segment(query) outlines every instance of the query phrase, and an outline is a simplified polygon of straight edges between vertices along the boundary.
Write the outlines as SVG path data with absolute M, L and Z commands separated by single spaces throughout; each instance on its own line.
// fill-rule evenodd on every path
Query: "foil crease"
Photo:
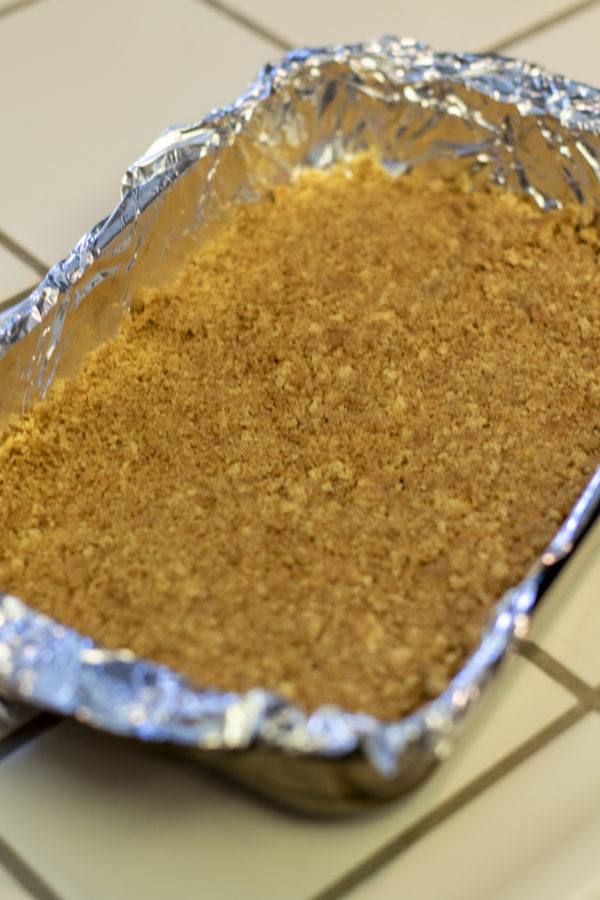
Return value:
M 600 92 L 521 61 L 491 56 L 436 53 L 416 41 L 387 38 L 367 44 L 293 51 L 276 65 L 267 65 L 242 98 L 197 123 L 168 129 L 124 175 L 120 206 L 82 238 L 66 259 L 56 265 L 28 298 L 0 316 L 0 418 L 25 409 L 45 394 L 54 377 L 77 371 L 87 351 L 114 333 L 133 293 L 142 286 L 166 280 L 186 253 L 224 220 L 234 207 L 293 177 L 299 166 L 320 168 L 360 152 L 368 151 L 398 176 L 416 167 L 434 174 L 468 172 L 470 180 L 528 194 L 545 210 L 572 202 L 597 207 L 600 197 Z M 412 785 L 427 767 L 448 754 L 466 711 L 475 703 L 516 637 L 526 635 L 533 608 L 594 517 L 600 501 L 600 472 L 596 473 L 567 521 L 524 580 L 499 599 L 478 648 L 444 693 L 424 708 L 396 723 L 325 706 L 309 716 L 260 686 L 242 695 L 198 688 L 165 667 L 135 657 L 127 651 L 109 651 L 31 609 L 12 596 L 0 593 L 0 686 L 5 696 L 74 717 L 103 730 L 132 738 L 207 751 L 272 751 L 293 759 L 356 760 L 376 779 L 393 782 L 405 769 L 402 791 Z M 364 792 L 377 798 L 382 792 L 371 784 Z

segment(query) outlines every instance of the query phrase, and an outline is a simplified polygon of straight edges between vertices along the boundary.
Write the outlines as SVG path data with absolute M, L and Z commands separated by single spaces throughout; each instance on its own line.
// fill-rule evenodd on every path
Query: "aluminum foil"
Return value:
M 322 167 L 367 150 L 397 176 L 416 167 L 431 174 L 468 172 L 471 180 L 530 194 L 543 209 L 574 202 L 597 207 L 600 196 L 600 95 L 596 90 L 552 75 L 529 63 L 490 56 L 439 54 L 414 41 L 388 38 L 373 43 L 291 52 L 279 64 L 266 66 L 250 89 L 230 107 L 215 111 L 201 122 L 167 130 L 124 176 L 122 201 L 116 210 L 89 232 L 28 298 L 0 317 L 0 417 L 24 409 L 44 395 L 55 376 L 76 372 L 87 352 L 115 332 L 132 295 L 141 287 L 167 280 L 187 253 L 225 221 L 233 208 L 292 178 L 300 166 Z M 325 705 L 310 716 L 260 687 L 241 695 L 197 687 L 166 668 L 121 651 L 109 651 L 25 606 L 15 597 L 0 594 L 0 688 L 7 697 L 71 716 L 111 733 L 174 748 L 224 770 L 287 803 L 320 812 L 346 812 L 366 807 L 410 789 L 450 750 L 464 716 L 477 700 L 516 638 L 526 635 L 533 607 L 592 521 L 600 501 L 600 475 L 598 471 L 566 522 L 524 580 L 499 600 L 477 650 L 441 696 L 401 722 L 385 722 Z

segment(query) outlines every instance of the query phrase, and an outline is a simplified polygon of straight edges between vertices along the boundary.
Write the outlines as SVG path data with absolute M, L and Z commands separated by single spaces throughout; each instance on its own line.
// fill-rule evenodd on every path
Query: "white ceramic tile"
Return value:
M 600 58 L 598 54 L 598 35 L 600 31 L 600 6 L 597 4 L 588 10 L 572 16 L 554 27 L 546 29 L 524 41 L 511 44 L 504 52 L 508 55 L 526 58 L 536 62 L 551 70 L 596 87 L 600 87 Z
M 600 683 L 600 598 L 598 590 L 600 585 L 600 523 L 597 523 L 577 550 L 573 558 L 563 570 L 544 597 L 534 617 L 529 637 L 587 682 L 593 685 Z
M 52 730 L 37 741 L 10 755 L 0 767 L 0 834 L 21 857 L 29 860 L 40 877 L 66 900 L 130 900 L 134 897 L 179 900 L 201 895 L 227 900 L 249 897 L 265 900 L 301 900 L 315 893 L 449 795 L 571 705 L 572 697 L 524 660 L 512 660 L 514 664 L 485 703 L 454 754 L 422 788 L 407 799 L 359 820 L 320 822 L 282 812 L 199 770 L 164 760 L 69 723 Z
M 9 298 L 37 283 L 40 279 L 40 275 L 2 246 L 0 246 L 0 306 Z
M 424 0 L 420 2 L 400 3 L 395 0 L 376 0 L 367 4 L 359 0 L 304 0 L 300 3 L 283 3 L 278 0 L 226 0 L 228 5 L 272 30 L 292 44 L 315 46 L 325 43 L 344 43 L 375 38 L 385 34 L 416 38 L 429 43 L 437 50 L 460 51 L 479 51 L 571 5 L 563 0 L 533 0 L 525 4 L 520 0 L 452 0 Z
M 600 895 L 598 849 L 600 842 L 600 768 L 597 763 L 600 753 L 600 717 L 593 713 L 549 744 L 491 788 L 436 828 L 423 839 L 348 895 L 349 900 L 394 900 L 401 897 L 417 897 L 421 900 L 577 900 L 597 900 Z
M 32 900 L 31 896 L 12 876 L 0 863 L 0 900 Z
M 168 125 L 202 118 L 210 109 L 231 102 L 242 93 L 264 63 L 282 52 L 197 0 L 111 0 L 101 3 L 88 0 L 44 0 L 0 19 L 0 73 L 3 86 L 0 103 L 3 139 L 0 143 L 0 170 L 3 174 L 0 228 L 52 265 L 68 252 L 81 235 L 112 210 L 119 199 L 121 177 L 130 165 Z

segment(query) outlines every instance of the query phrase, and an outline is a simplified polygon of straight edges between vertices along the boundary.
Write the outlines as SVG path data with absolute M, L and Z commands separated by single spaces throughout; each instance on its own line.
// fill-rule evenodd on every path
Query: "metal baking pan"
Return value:
M 532 196 L 543 209 L 574 203 L 599 205 L 600 93 L 590 88 L 552 75 L 529 63 L 492 56 L 437 54 L 416 41 L 388 38 L 360 45 L 292 51 L 277 65 L 268 65 L 241 99 L 197 123 L 170 129 L 125 173 L 121 205 L 90 231 L 27 299 L 0 315 L 0 417 L 25 409 L 45 393 L 56 375 L 75 373 L 88 351 L 114 334 L 133 294 L 146 285 L 167 281 L 191 249 L 219 227 L 235 204 L 247 201 L 292 178 L 298 167 L 322 168 L 341 158 L 368 151 L 397 176 L 410 170 L 467 174 L 475 184 L 491 183 Z M 516 638 L 527 634 L 532 610 L 595 517 L 600 497 L 600 473 L 596 473 L 570 516 L 523 581 L 499 599 L 475 653 L 439 697 L 402 721 L 388 722 L 326 706 L 309 715 L 259 686 L 243 695 L 223 694 L 191 684 L 169 669 L 134 657 L 127 651 L 109 651 L 35 612 L 10 595 L 0 594 L 0 690 L 6 697 L 75 718 L 101 730 L 179 752 L 227 773 L 288 805 L 325 814 L 355 812 L 388 800 L 414 787 L 451 749 L 467 711 L 474 707 Z

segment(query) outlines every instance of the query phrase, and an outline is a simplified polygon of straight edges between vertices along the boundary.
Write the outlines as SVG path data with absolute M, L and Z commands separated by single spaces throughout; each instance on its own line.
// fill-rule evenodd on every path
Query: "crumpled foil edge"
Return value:
M 79 720 L 106 731 L 151 742 L 163 742 L 209 750 L 238 750 L 259 745 L 293 754 L 334 758 L 361 752 L 379 774 L 392 777 L 409 745 L 443 758 L 452 746 L 459 721 L 477 700 L 515 639 L 526 636 L 533 607 L 593 520 L 600 504 L 600 473 L 598 469 L 566 522 L 522 582 L 504 595 L 494 609 L 478 648 L 441 696 L 401 721 L 385 723 L 365 714 L 353 714 L 325 705 L 309 716 L 279 696 L 257 687 L 242 695 L 200 689 L 166 667 L 137 658 L 128 651 L 111 651 L 33 610 L 11 595 L 0 593 L 0 686 L 7 695 Z M 232 105 L 213 112 L 201 122 L 168 129 L 123 176 L 123 200 L 114 213 L 85 235 L 65 260 L 53 267 L 37 289 L 15 308 L 0 316 L 0 356 L 46 321 L 95 261 L 129 226 L 134 237 L 137 218 L 190 164 L 228 144 L 243 128 L 257 103 L 308 67 L 330 61 L 342 63 L 366 83 L 376 67 L 395 83 L 422 85 L 442 78 L 515 106 L 524 115 L 548 115 L 581 134 L 600 131 L 600 91 L 550 74 L 536 65 L 497 57 L 435 53 L 419 42 L 386 38 L 370 43 L 318 49 L 300 49 L 288 54 L 279 64 L 266 66 L 246 93 Z M 53 350 L 59 343 L 60 327 L 37 372 L 31 372 L 35 390 L 24 394 L 23 408 L 36 396 L 43 396 L 54 375 Z M 596 174 L 600 171 L 593 155 L 587 160 Z

